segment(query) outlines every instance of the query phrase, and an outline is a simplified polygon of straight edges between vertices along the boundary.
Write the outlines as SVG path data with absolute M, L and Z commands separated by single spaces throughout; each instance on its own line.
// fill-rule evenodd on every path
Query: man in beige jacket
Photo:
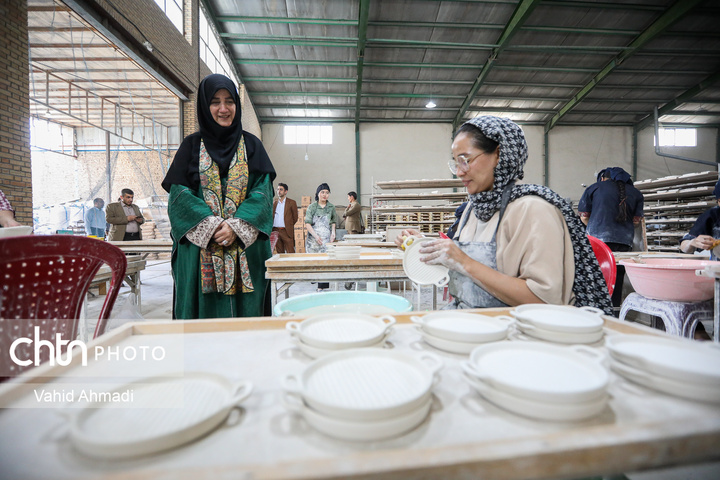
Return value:
M 345 219 L 345 228 L 349 234 L 358 234 L 363 233 L 362 210 L 361 204 L 357 201 L 357 193 L 353 191 L 348 193 L 348 205 L 343 215 Z
M 134 194 L 132 190 L 126 188 L 121 191 L 121 201 L 119 202 L 108 204 L 106 208 L 106 220 L 111 226 L 108 239 L 112 241 L 123 241 L 142 240 L 142 235 L 140 225 L 145 222 L 138 206 L 133 204 Z

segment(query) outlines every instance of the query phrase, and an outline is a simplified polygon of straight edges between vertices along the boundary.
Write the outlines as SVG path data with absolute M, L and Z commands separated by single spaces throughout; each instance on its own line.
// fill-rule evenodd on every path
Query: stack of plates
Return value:
M 309 317 L 301 322 L 290 321 L 286 324 L 286 328 L 296 340 L 299 347 L 306 355 L 315 358 L 346 349 L 369 347 L 382 347 L 396 321 L 394 317 L 387 315 L 380 317 L 374 317 L 369 315 L 340 312 Z
M 428 285 L 445 286 L 449 281 L 449 269 L 442 265 L 432 265 L 424 263 L 420 259 L 421 255 L 419 251 L 422 243 L 428 241 L 433 241 L 433 238 L 419 237 L 408 237 L 403 244 L 405 248 L 403 259 L 403 269 L 408 278 L 413 282 L 419 285 Z
M 591 344 L 601 341 L 604 336 L 602 311 L 592 307 L 581 307 L 540 304 L 525 304 L 517 307 L 509 313 L 514 316 L 516 321 L 515 326 L 521 332 L 531 337 L 547 341 L 565 344 Z
M 615 335 L 606 339 L 606 346 L 610 353 L 612 369 L 625 378 L 639 384 L 665 393 L 693 400 L 720 403 L 720 347 L 714 344 L 679 338 L 669 338 L 640 335 Z
M 432 404 L 432 388 L 437 380 L 437 374 L 442 365 L 438 358 L 429 354 L 416 358 L 398 352 L 386 350 L 351 349 L 334 353 L 314 361 L 299 375 L 287 375 L 282 381 L 285 392 L 283 399 L 287 408 L 303 416 L 307 423 L 321 432 L 340 439 L 356 441 L 373 441 L 393 437 L 409 431 L 418 426 L 427 416 Z
M 574 421 L 586 419 L 600 414 L 606 407 L 608 402 L 607 390 L 609 377 L 607 370 L 602 364 L 605 357 L 594 349 L 582 345 L 565 347 L 535 342 L 500 342 L 477 347 L 472 353 L 469 361 L 462 362 L 465 377 L 482 396 L 495 405 L 514 413 L 536 419 L 556 421 Z
M 328 256 L 332 259 L 342 259 L 346 260 L 351 259 L 356 259 L 360 258 L 361 246 L 328 245 L 327 250 Z
M 419 325 L 418 330 L 426 343 L 440 350 L 461 354 L 467 354 L 480 344 L 506 339 L 510 327 L 514 321 L 511 317 L 503 316 L 494 317 L 457 311 L 439 311 L 421 317 L 413 316 L 410 320 Z

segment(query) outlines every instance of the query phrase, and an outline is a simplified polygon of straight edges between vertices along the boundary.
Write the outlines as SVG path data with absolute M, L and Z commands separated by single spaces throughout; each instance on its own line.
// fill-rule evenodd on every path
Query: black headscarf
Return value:
M 211 157 L 219 166 L 221 175 L 227 171 L 238 146 L 242 135 L 241 106 L 239 96 L 235 85 L 228 77 L 218 74 L 211 74 L 203 79 L 198 88 L 196 105 L 197 115 L 201 135 L 207 151 Z M 231 125 L 227 127 L 220 126 L 213 118 L 209 108 L 213 96 L 221 89 L 227 90 L 234 100 L 236 107 L 236 112 Z
M 200 140 L 202 140 L 209 155 L 218 166 L 222 177 L 226 175 L 241 138 L 244 136 L 249 173 L 269 173 L 274 180 L 276 174 L 273 166 L 260 140 L 255 136 L 243 130 L 241 120 L 242 114 L 240 100 L 235 84 L 227 76 L 212 74 L 203 79 L 198 88 L 196 106 L 200 131 L 186 137 L 180 146 L 162 184 L 163 188 L 169 192 L 173 184 L 183 185 L 195 190 L 199 185 L 199 171 L 198 164 Z M 236 111 L 232 124 L 228 127 L 221 126 L 213 118 L 208 107 L 215 93 L 221 89 L 227 89 L 235 101 Z
M 328 184 L 327 183 L 323 183 L 319 185 L 316 190 L 315 199 L 317 201 L 319 201 L 319 192 L 323 190 L 328 190 L 328 192 L 330 192 L 330 188 Z

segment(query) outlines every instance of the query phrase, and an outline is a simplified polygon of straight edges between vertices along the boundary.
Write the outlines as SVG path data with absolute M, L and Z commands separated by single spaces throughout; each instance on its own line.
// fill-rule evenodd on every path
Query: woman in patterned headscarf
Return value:
M 470 207 L 465 210 L 453 239 L 442 239 L 425 242 L 419 251 L 422 255 L 421 260 L 429 264 L 442 264 L 450 269 L 449 290 L 454 299 L 449 308 L 503 307 L 529 303 L 541 303 L 598 307 L 608 313 L 612 313 L 608 289 L 585 233 L 585 227 L 567 201 L 545 186 L 517 183 L 524 175 L 523 170 L 527 157 L 527 145 L 521 128 L 510 120 L 491 116 L 481 116 L 468 121 L 457 130 L 452 146 L 453 159 L 449 164 L 451 171 L 459 177 L 468 190 Z M 406 235 L 418 235 L 415 231 L 405 230 L 396 242 Z
M 243 317 L 270 315 L 270 301 L 268 284 L 265 278 L 265 260 L 271 256 L 269 237 L 272 229 L 273 182 L 275 171 L 260 140 L 242 129 L 239 95 L 233 82 L 225 76 L 214 74 L 207 77 L 200 83 L 197 94 L 197 115 L 200 131 L 185 137 L 162 184 L 169 193 L 168 212 L 173 240 L 172 267 L 174 283 L 173 318 L 184 319 Z

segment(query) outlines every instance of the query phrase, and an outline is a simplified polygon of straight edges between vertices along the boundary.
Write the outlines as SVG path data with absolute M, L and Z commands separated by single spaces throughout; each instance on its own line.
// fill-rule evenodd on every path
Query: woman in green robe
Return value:
M 274 169 L 260 139 L 242 129 L 239 95 L 233 82 L 225 76 L 214 74 L 203 79 L 197 91 L 197 115 L 200 131 L 185 137 L 162 184 L 169 193 L 168 210 L 173 241 L 172 268 L 174 283 L 173 318 L 182 319 L 246 317 L 270 315 L 271 310 L 268 283 L 265 277 L 265 262 L 271 255 L 269 238 L 272 228 L 272 214 Z

